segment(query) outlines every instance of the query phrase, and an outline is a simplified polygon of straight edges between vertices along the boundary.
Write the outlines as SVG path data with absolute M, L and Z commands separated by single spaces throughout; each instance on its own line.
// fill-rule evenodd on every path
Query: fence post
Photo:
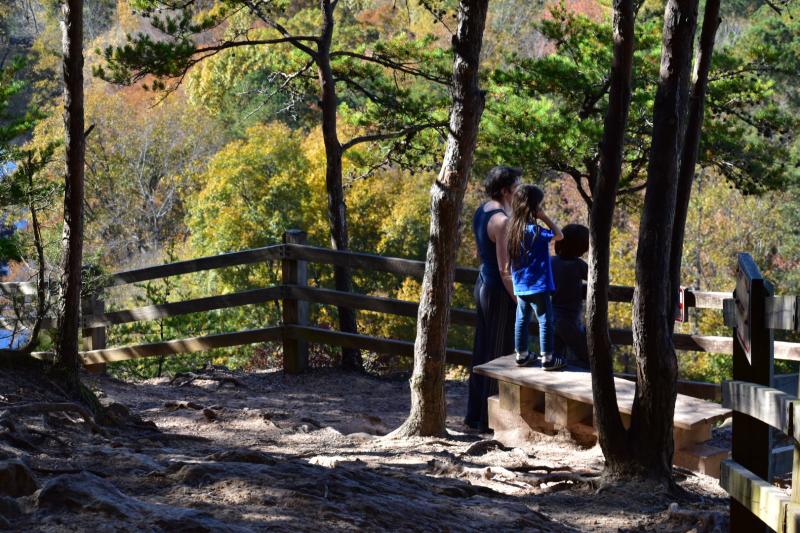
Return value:
M 102 349 L 107 347 L 107 334 L 105 325 L 99 327 L 83 328 L 82 333 L 84 348 L 86 350 L 93 350 Z M 98 318 L 104 316 L 105 308 L 104 300 L 97 293 L 93 293 L 81 300 L 83 318 L 90 316 L 93 318 Z M 100 374 L 105 373 L 107 365 L 104 363 L 99 364 L 86 365 L 87 372 L 94 374 Z
M 773 295 L 773 289 L 770 283 L 763 278 L 751 256 L 745 253 L 739 253 L 734 296 L 736 325 L 733 329 L 733 379 L 768 386 L 772 386 L 773 362 L 773 333 L 765 324 L 766 297 Z M 733 411 L 732 459 L 766 481 L 771 482 L 772 431 L 769 426 L 744 414 Z M 730 530 L 735 533 L 763 532 L 768 530 L 767 526 L 740 503 L 731 498 Z
M 290 339 L 284 330 L 283 341 L 283 365 L 285 373 L 294 374 L 305 372 L 308 368 L 308 342 L 304 340 Z M 308 302 L 298 300 L 288 295 L 283 298 L 282 305 L 283 325 L 308 325 Z M 289 286 L 294 285 L 307 286 L 307 262 L 295 260 L 284 257 L 282 261 L 282 284 Z M 303 230 L 291 229 L 285 232 L 283 238 L 284 244 L 306 244 L 307 234 Z

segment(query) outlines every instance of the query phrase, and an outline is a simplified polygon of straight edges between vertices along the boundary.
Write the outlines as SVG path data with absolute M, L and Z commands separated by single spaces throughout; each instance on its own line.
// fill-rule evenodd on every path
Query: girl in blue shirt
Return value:
M 542 355 L 542 369 L 547 370 L 560 370 L 567 365 L 562 355 L 553 354 L 554 344 L 553 313 L 551 294 L 555 289 L 551 265 L 549 247 L 550 241 L 560 241 L 563 237 L 561 230 L 543 211 L 544 192 L 534 185 L 522 185 L 517 188 L 512 199 L 512 214 L 510 221 L 508 236 L 508 249 L 514 292 L 517 297 L 517 306 L 515 328 L 515 348 L 517 365 L 523 366 L 529 363 L 530 357 L 528 347 L 528 326 L 532 312 L 536 314 L 539 325 L 540 351 Z M 543 222 L 547 227 L 540 226 L 537 221 Z

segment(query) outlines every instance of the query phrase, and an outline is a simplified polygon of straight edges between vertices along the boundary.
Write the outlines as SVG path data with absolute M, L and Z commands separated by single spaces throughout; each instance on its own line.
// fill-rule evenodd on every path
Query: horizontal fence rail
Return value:
M 773 449 L 772 456 L 780 456 L 792 472 L 792 497 L 733 459 L 721 463 L 720 484 L 735 502 L 749 512 L 756 520 L 769 526 L 772 530 L 783 533 L 800 531 L 800 504 L 797 500 L 798 489 L 796 485 L 800 443 L 800 400 L 795 396 L 777 389 L 741 381 L 732 381 L 722 384 L 723 406 L 731 409 L 778 430 L 792 439 L 792 445 Z M 743 524 L 731 522 L 731 531 L 755 531 L 752 523 Z
M 193 273 L 214 269 L 238 266 L 282 259 L 284 255 L 285 245 L 273 245 L 259 248 L 176 262 L 117 273 L 110 276 L 107 281 L 110 286 L 116 286 Z

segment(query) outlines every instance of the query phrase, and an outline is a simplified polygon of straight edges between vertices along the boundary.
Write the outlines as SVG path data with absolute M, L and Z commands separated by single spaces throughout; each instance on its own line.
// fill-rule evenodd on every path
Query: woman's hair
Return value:
M 487 195 L 494 200 L 498 200 L 502 199 L 502 191 L 506 188 L 512 188 L 523 172 L 519 169 L 505 166 L 497 166 L 490 169 L 484 181 L 484 188 Z
M 512 203 L 512 213 L 510 219 L 510 227 L 508 237 L 508 251 L 510 258 L 513 264 L 520 256 L 525 234 L 526 225 L 535 223 L 537 213 L 544 196 L 543 191 L 534 185 L 521 185 L 516 190 L 513 196 Z
M 582 256 L 589 250 L 589 229 L 585 226 L 578 224 L 570 224 L 562 227 L 563 239 L 555 243 L 555 251 L 558 256 L 565 259 L 574 259 Z

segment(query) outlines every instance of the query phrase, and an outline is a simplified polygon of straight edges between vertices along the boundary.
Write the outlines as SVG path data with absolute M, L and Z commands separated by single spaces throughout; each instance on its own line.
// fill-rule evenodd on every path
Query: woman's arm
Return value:
M 551 230 L 554 234 L 553 241 L 559 241 L 563 239 L 563 234 L 561 230 L 558 225 L 553 222 L 544 212 L 540 210 L 537 214 L 537 217 L 545 223 Z
M 495 228 L 494 240 L 495 240 L 497 260 L 502 282 L 506 290 L 516 303 L 516 296 L 514 295 L 510 261 L 508 250 L 508 234 L 509 218 L 504 215 L 495 215 L 493 218 L 499 219 Z

